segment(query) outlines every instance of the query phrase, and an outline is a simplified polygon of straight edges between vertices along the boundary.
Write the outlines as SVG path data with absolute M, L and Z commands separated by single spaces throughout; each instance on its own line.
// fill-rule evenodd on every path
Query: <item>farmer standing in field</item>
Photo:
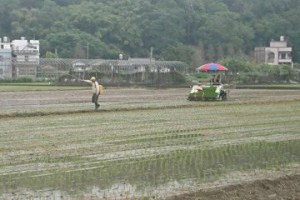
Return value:
M 92 85 L 93 96 L 92 97 L 92 101 L 95 105 L 95 110 L 97 110 L 100 106 L 100 104 L 98 102 L 98 98 L 100 94 L 99 87 L 99 83 L 97 82 L 95 77 L 91 77 L 91 79 L 89 80 L 80 80 L 87 83 L 88 83 Z

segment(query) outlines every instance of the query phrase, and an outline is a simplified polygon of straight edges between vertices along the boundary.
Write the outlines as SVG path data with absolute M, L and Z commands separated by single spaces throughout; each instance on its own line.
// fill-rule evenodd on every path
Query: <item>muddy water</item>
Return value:
M 300 91 L 266 91 L 246 90 L 232 91 L 228 104 L 223 102 L 186 102 L 186 89 L 162 90 L 108 90 L 105 96 L 101 97 L 104 109 L 113 109 L 111 113 L 81 113 L 36 117 L 0 118 L 0 199 L 65 199 L 69 197 L 80 199 L 91 197 L 102 199 L 106 197 L 113 199 L 139 197 L 160 197 L 175 193 L 181 193 L 199 185 L 226 184 L 231 183 L 232 179 L 244 181 L 245 177 L 240 174 L 256 173 L 266 177 L 265 171 L 290 173 L 299 169 L 300 159 L 298 154 L 300 147 L 299 128 L 299 109 Z M 75 94 L 66 92 L 24 93 L 0 93 L 0 112 L 14 112 L 14 108 L 35 111 L 34 106 L 47 113 L 49 108 L 60 111 L 62 109 L 79 110 L 88 107 L 90 98 L 88 91 L 79 91 Z M 122 106 L 133 110 L 114 112 L 114 108 L 122 108 Z M 142 106 L 149 109 L 138 109 Z M 197 108 L 193 105 L 203 105 Z M 76 108 L 77 103 L 82 104 Z
M 293 170 L 290 166 L 294 164 L 300 163 L 300 158 L 298 154 L 300 147 L 300 140 L 294 140 L 290 141 L 268 142 L 261 141 L 250 143 L 245 143 L 237 145 L 225 145 L 221 147 L 206 149 L 191 149 L 170 151 L 168 154 L 145 157 L 134 157 L 126 159 L 102 161 L 93 163 L 87 160 L 74 168 L 70 167 L 66 169 L 47 170 L 40 172 L 33 171 L 29 172 L 20 172 L 13 174 L 1 174 L 0 179 L 0 193 L 3 197 L 13 196 L 17 197 L 33 195 L 37 198 L 49 196 L 53 198 L 85 196 L 83 195 L 102 197 L 113 197 L 155 196 L 165 196 L 167 191 L 175 188 L 179 186 L 182 187 L 192 186 L 198 184 L 206 184 L 218 181 L 223 182 L 229 181 L 229 174 L 236 171 L 243 172 L 259 170 L 272 170 L 279 169 L 288 171 Z M 50 165 L 58 161 L 50 159 L 42 162 Z M 166 188 L 163 190 L 158 190 L 155 188 Z

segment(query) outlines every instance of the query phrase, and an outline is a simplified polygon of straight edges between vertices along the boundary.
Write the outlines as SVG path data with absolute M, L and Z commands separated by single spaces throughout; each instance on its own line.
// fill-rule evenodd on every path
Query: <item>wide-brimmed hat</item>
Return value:
M 94 81 L 97 79 L 95 77 L 90 77 L 92 78 L 89 80 Z

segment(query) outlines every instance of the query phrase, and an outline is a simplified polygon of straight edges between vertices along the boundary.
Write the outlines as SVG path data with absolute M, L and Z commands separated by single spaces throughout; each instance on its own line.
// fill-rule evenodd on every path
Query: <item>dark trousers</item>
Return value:
M 99 95 L 95 94 L 93 94 L 92 98 L 92 102 L 95 103 L 95 107 L 97 107 L 99 105 L 98 100 Z

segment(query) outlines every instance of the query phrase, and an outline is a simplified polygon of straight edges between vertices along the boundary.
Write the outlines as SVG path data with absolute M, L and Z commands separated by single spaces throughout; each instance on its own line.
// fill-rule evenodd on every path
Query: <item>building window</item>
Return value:
M 0 55 L 0 61 L 3 61 L 4 59 L 2 55 Z
M 3 74 L 3 70 L 4 69 L 0 68 L 0 76 L 4 75 Z
M 29 60 L 29 56 L 25 56 L 25 61 L 28 62 Z
M 4 45 L 1 45 L 1 49 L 4 49 Z
M 268 55 L 268 63 L 274 63 L 275 59 L 275 54 L 273 52 L 269 52 Z
M 280 55 L 280 59 L 288 59 L 286 57 L 286 53 L 281 53 Z

